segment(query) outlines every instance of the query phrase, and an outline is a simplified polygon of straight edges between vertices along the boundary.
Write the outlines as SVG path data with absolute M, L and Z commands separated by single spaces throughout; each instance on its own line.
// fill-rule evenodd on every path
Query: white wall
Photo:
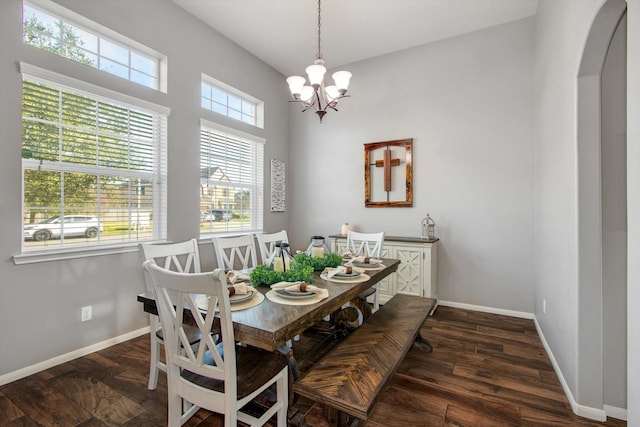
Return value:
M 533 236 L 532 120 L 533 114 L 533 19 L 526 19 L 345 66 L 353 75 L 350 90 L 352 97 L 339 101 L 339 112 L 329 112 L 321 125 L 313 112 L 301 113 L 295 104 L 290 109 L 291 134 L 290 139 L 291 198 L 295 202 L 290 218 L 289 234 L 295 248 L 304 246 L 312 234 L 337 234 L 345 220 L 362 232 L 384 230 L 387 235 L 419 236 L 421 219 L 429 212 L 436 222 L 436 233 L 441 239 L 438 250 L 438 289 L 440 299 L 525 312 L 533 312 L 532 258 Z M 414 138 L 413 170 L 414 206 L 410 208 L 364 208 L 363 143 Z M 330 52 L 324 52 L 330 67 Z
M 203 117 L 249 132 L 255 132 L 252 128 L 201 110 L 199 104 L 200 74 L 204 72 L 264 101 L 266 114 L 265 129 L 256 133 L 266 139 L 265 164 L 271 157 L 287 161 L 288 105 L 282 100 L 288 91 L 282 75 L 200 22 L 168 0 L 112 0 L 108 1 L 60 0 L 60 4 L 168 56 L 169 60 L 168 94 L 162 94 L 25 45 L 21 41 L 21 0 L 3 0 L 0 5 L 0 235 L 0 376 L 37 363 L 144 327 L 148 321 L 135 297 L 144 287 L 138 251 L 121 254 L 17 266 L 13 264 L 11 257 L 21 251 L 21 79 L 16 66 L 18 60 L 80 78 L 101 86 L 127 93 L 172 108 L 169 120 L 169 200 L 168 225 L 169 239 L 177 241 L 199 236 L 199 151 L 199 119 Z M 265 229 L 281 229 L 286 227 L 288 214 L 265 213 Z M 80 324 L 80 306 L 93 305 L 93 320 Z M 204 263 L 213 266 L 213 249 L 203 244 Z M 269 183 L 269 170 L 267 166 L 265 182 Z

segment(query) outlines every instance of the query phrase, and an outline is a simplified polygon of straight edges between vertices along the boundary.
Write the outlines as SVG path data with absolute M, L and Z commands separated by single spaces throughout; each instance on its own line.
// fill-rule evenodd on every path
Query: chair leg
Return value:
M 159 371 L 160 353 L 161 349 L 160 347 L 160 343 L 156 335 L 156 331 L 157 319 L 154 323 L 153 319 L 151 322 L 150 339 L 150 361 L 148 389 L 152 390 L 156 389 Z
M 169 388 L 168 397 L 168 427 L 180 427 L 182 424 L 182 398 L 173 392 Z
M 373 312 L 375 313 L 379 308 L 379 293 L 378 284 L 377 284 L 375 285 L 374 286 L 375 290 L 376 290 L 374 294 L 374 303 Z
M 277 415 L 277 427 L 287 427 L 288 403 L 288 373 L 286 370 L 281 374 L 277 384 L 277 400 L 282 403 L 282 407 L 278 410 Z

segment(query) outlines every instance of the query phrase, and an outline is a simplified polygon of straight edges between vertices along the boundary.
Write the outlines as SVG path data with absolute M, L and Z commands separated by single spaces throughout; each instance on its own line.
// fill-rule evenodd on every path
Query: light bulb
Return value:
M 305 83 L 305 78 L 300 76 L 292 76 L 286 79 L 288 84 L 291 94 L 294 98 L 298 99 L 302 93 L 303 87 Z
M 305 102 L 309 102 L 311 101 L 313 97 L 315 92 L 313 88 L 313 87 L 307 85 L 302 88 L 302 93 L 301 91 L 300 99 Z
M 347 91 L 349 84 L 350 79 L 352 75 L 349 71 L 339 71 L 334 73 L 333 73 L 332 77 L 334 80 L 337 87 L 341 94 L 343 94 Z
M 323 64 L 314 64 L 306 68 L 306 72 L 308 75 L 309 81 L 312 86 L 320 86 L 323 80 L 326 69 Z

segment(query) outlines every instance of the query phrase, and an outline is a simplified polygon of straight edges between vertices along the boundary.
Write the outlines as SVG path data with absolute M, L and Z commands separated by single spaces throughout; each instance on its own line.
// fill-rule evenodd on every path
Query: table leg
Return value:
M 417 336 L 416 335 L 415 344 L 416 346 L 423 351 L 427 352 L 431 352 L 433 349 L 432 345 L 429 343 L 427 339 L 423 337 L 421 333 L 419 332 Z

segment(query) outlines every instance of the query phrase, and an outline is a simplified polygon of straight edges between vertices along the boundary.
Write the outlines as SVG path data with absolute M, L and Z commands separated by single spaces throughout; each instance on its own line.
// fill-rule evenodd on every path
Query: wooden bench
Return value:
M 367 419 L 381 391 L 415 342 L 427 351 L 431 351 L 431 345 L 418 334 L 421 327 L 436 304 L 436 300 L 412 295 L 398 294 L 388 301 L 362 325 L 308 370 L 293 386 L 294 393 L 325 405 L 336 411 L 329 411 L 330 421 L 340 425 L 348 422 L 348 415 L 361 420 Z

